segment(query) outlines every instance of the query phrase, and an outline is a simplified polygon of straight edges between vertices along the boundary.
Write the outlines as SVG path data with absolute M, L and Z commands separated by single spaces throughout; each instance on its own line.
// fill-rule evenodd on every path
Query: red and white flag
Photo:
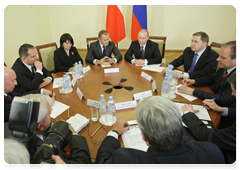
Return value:
M 123 18 L 122 6 L 120 5 L 108 5 L 107 14 L 106 30 L 109 32 L 109 36 L 112 41 L 116 44 L 126 37 L 125 31 L 124 16 Z

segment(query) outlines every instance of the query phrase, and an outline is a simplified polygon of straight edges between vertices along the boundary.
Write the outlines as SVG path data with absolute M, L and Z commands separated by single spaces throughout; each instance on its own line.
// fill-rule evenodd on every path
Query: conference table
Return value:
M 53 90 L 56 95 L 55 100 L 70 106 L 69 111 L 67 110 L 51 121 L 66 120 L 70 117 L 78 113 L 90 119 L 90 123 L 82 130 L 78 133 L 86 138 L 88 144 L 92 162 L 95 162 L 96 155 L 102 141 L 106 136 L 108 132 L 112 129 L 112 126 L 107 126 L 103 125 L 96 133 L 91 139 L 90 137 L 100 125 L 99 120 L 95 122 L 91 120 L 91 115 L 90 106 L 87 105 L 87 100 L 89 99 L 99 101 L 101 93 L 103 94 L 107 103 L 109 96 L 113 96 L 113 100 L 117 103 L 130 101 L 134 100 L 133 96 L 137 93 L 140 93 L 145 91 L 152 90 L 152 82 L 154 81 L 149 81 L 141 76 L 142 71 L 143 72 L 151 76 L 156 82 L 158 92 L 151 93 L 154 96 L 161 95 L 162 82 L 164 78 L 165 74 L 146 70 L 144 70 L 139 66 L 134 66 L 125 60 L 123 59 L 115 64 L 113 64 L 109 67 L 102 68 L 101 65 L 94 65 L 86 63 L 82 66 L 86 67 L 88 66 L 92 69 L 85 73 L 83 78 L 77 80 L 75 84 L 71 93 L 65 94 L 59 93 L 59 88 L 53 88 L 53 82 L 44 88 L 49 90 Z M 116 113 L 117 120 L 136 120 L 135 113 L 135 108 L 130 108 L 128 109 L 117 110 Z M 125 86 L 131 86 L 135 88 L 131 91 L 124 88 L 117 89 L 113 88 L 112 92 L 109 94 L 104 91 L 118 84 L 122 78 L 128 79 L 120 85 Z M 217 128 L 219 124 L 221 115 L 215 111 L 209 110 L 209 113 L 213 123 L 214 127 Z M 198 99 L 194 100 L 191 102 L 181 96 L 176 94 L 176 98 L 174 98 L 182 103 L 188 103 L 192 104 L 203 105 L 202 100 Z M 115 73 L 104 73 L 104 69 L 108 69 L 111 68 L 119 68 L 119 72 Z M 209 87 L 199 87 L 189 86 L 195 89 L 200 89 L 212 93 Z M 81 101 L 76 92 L 77 88 L 79 88 L 84 96 L 84 97 Z M 62 71 L 57 73 L 52 76 L 56 78 L 62 77 L 64 74 Z M 106 81 L 110 82 L 113 85 L 107 85 L 101 84 Z M 119 140 L 121 144 L 121 147 L 125 147 L 120 136 Z M 178 83 L 181 84 L 182 79 L 178 79 Z M 66 150 L 70 149 L 70 147 L 67 147 Z

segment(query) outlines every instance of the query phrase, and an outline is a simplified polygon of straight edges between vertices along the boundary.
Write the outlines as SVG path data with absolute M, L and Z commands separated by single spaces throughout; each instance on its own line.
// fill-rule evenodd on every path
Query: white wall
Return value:
M 86 37 L 96 37 L 98 33 L 101 29 L 105 29 L 106 25 L 107 5 L 61 5 L 32 6 L 7 6 L 4 12 L 4 60 L 10 68 L 18 56 L 18 48 L 24 43 L 29 43 L 34 45 L 34 46 L 52 42 L 57 42 L 58 47 L 61 34 L 68 32 L 73 36 L 75 45 L 78 48 L 86 49 Z M 192 34 L 198 31 L 204 31 L 210 36 L 210 43 L 213 41 L 221 43 L 236 39 L 236 10 L 233 6 L 221 5 L 186 5 L 182 6 L 178 5 L 147 5 L 148 19 L 148 29 L 151 36 L 167 36 L 166 49 L 179 49 L 181 50 L 190 45 Z M 131 31 L 132 5 L 123 5 L 123 10 L 126 32 L 126 38 L 119 43 L 119 49 L 127 49 L 131 42 Z

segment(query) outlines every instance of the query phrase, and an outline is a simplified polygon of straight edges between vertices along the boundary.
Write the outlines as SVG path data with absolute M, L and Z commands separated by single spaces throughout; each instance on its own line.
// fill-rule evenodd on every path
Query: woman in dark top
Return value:
M 73 47 L 74 43 L 73 39 L 71 35 L 67 33 L 64 33 L 60 38 L 60 48 L 54 51 L 54 62 L 55 68 L 54 73 L 60 72 L 64 72 L 73 71 L 74 69 L 73 65 L 74 65 L 75 62 L 81 61 L 82 65 L 83 63 L 83 61 L 76 48 L 77 47 Z

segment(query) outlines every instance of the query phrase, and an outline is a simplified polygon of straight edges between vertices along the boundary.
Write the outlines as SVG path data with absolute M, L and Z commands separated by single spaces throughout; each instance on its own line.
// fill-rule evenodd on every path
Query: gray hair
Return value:
M 30 94 L 22 97 L 29 100 L 33 99 L 41 101 L 40 102 L 39 114 L 38 119 L 38 123 L 46 121 L 45 120 L 48 112 L 47 103 L 50 105 L 52 105 L 52 101 L 53 102 L 51 98 L 47 95 L 41 94 Z
M 197 32 L 192 35 L 194 36 L 201 36 L 201 40 L 204 42 L 207 42 L 208 45 L 209 40 L 209 36 L 204 32 Z
M 139 127 L 149 144 L 154 148 L 158 150 L 164 151 L 168 151 L 173 149 L 178 146 L 182 144 L 183 131 L 181 114 L 179 108 L 171 101 L 167 99 L 160 96 L 154 96 L 147 98 L 140 102 L 136 108 L 136 118 Z
M 11 139 L 4 139 L 4 159 L 6 163 L 11 164 L 30 164 L 30 156 L 28 151 L 26 147 L 21 143 L 15 140 Z
M 232 60 L 236 59 L 236 41 L 230 41 L 224 44 L 222 44 L 222 47 L 228 47 L 228 45 L 231 49 L 231 55 L 230 53 L 231 57 Z
M 149 34 L 148 30 L 144 29 L 142 29 L 138 32 L 138 36 L 140 32 L 146 32 L 147 33 L 147 37 L 149 37 Z

